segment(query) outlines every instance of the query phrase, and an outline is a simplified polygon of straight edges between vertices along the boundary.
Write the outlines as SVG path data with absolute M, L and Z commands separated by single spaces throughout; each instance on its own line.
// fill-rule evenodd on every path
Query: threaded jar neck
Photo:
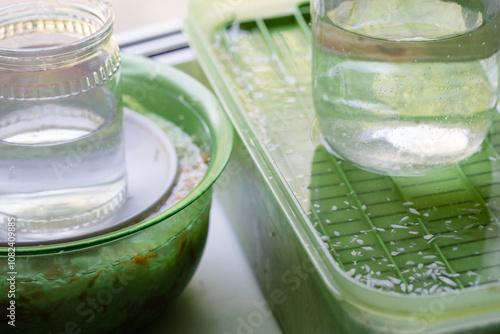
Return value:
M 105 43 L 112 36 L 114 19 L 112 10 L 108 3 L 100 0 L 79 0 L 63 1 L 47 0 L 45 1 L 35 1 L 17 2 L 0 9 L 0 65 L 10 58 L 16 59 L 16 63 L 21 66 L 31 66 L 55 64 L 60 65 L 69 59 L 75 60 L 99 45 Z

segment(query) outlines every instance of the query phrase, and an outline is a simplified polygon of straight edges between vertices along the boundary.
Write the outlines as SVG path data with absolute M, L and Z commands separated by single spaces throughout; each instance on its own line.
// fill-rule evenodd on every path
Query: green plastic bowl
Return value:
M 205 177 L 193 191 L 174 206 L 146 221 L 103 235 L 72 242 L 44 246 L 16 247 L 15 270 L 15 299 L 9 297 L 11 271 L 8 267 L 8 248 L 0 247 L 0 309 L 8 316 L 11 300 L 15 300 L 15 327 L 11 327 L 7 322 L 12 320 L 4 316 L 0 324 L 0 332 L 37 333 L 121 333 L 134 331 L 148 323 L 161 313 L 164 306 L 180 294 L 191 278 L 199 262 L 206 241 L 213 185 L 225 167 L 231 152 L 233 140 L 232 129 L 211 92 L 198 82 L 181 72 L 146 59 L 126 56 L 123 60 L 121 71 L 126 107 L 139 108 L 162 117 L 176 125 L 193 138 L 195 142 L 209 158 L 209 166 Z

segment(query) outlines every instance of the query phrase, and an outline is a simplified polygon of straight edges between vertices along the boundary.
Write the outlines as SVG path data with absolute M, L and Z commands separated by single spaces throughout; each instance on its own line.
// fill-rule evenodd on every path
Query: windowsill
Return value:
M 107 0 L 112 5 L 115 16 L 115 32 L 120 32 L 133 29 L 140 27 L 162 22 L 174 20 L 183 20 L 187 14 L 187 6 L 188 0 Z

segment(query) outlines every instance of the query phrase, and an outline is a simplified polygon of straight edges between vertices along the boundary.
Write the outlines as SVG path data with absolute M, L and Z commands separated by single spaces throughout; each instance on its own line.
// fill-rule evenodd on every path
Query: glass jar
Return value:
M 427 173 L 466 159 L 479 150 L 492 124 L 493 117 L 497 112 L 499 73 L 500 3 L 496 0 L 463 1 L 453 0 L 313 0 L 313 53 L 314 100 L 319 125 L 327 146 L 335 154 L 365 169 L 385 174 L 410 176 Z
M 33 238 L 42 239 L 44 233 L 71 233 L 109 220 L 126 200 L 126 176 L 122 132 L 123 114 L 119 71 L 120 63 L 119 48 L 113 36 L 113 14 L 109 5 L 102 0 L 36 1 L 16 1 L 6 0 L 0 10 L 0 219 L 4 222 L 15 218 L 18 233 L 33 234 Z

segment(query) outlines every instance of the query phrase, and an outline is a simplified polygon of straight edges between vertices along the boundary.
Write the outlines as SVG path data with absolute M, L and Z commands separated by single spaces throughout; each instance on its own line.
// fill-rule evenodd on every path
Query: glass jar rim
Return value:
M 62 43 L 54 46 L 27 48 L 12 48 L 0 47 L 0 57 L 18 58 L 27 59 L 40 59 L 49 57 L 53 60 L 57 60 L 57 56 L 68 56 L 86 49 L 103 40 L 107 39 L 113 33 L 114 19 L 114 14 L 111 6 L 106 0 L 78 0 L 76 1 L 50 1 L 50 4 L 55 5 L 62 9 L 85 13 L 98 19 L 99 24 L 97 29 L 88 35 L 68 43 Z M 20 19 L 26 19 L 25 13 L 39 4 L 47 1 L 33 0 L 13 4 L 3 7 L 0 11 L 0 26 L 2 23 L 1 18 L 2 14 L 10 14 L 14 20 L 11 24 L 19 24 Z M 55 11 L 48 13 L 44 13 L 49 18 L 62 18 L 56 14 L 61 13 L 61 11 Z M 34 11 L 31 15 L 36 15 L 43 13 Z M 81 22 L 84 19 L 80 18 Z M 75 16 L 70 17 L 75 18 Z

